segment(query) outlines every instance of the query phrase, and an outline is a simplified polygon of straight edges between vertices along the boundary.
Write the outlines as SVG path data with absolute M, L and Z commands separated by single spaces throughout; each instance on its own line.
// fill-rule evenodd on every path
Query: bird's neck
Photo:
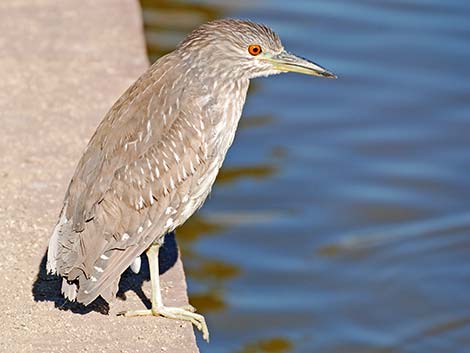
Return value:
M 217 144 L 222 151 L 226 151 L 231 144 L 242 113 L 249 85 L 249 79 L 238 73 L 220 66 L 216 67 L 209 66 L 203 58 L 188 57 L 180 56 L 186 72 L 185 76 L 186 86 L 193 95 L 198 97 L 201 104 L 212 111 L 211 118 L 211 124 L 216 132 L 211 132 L 211 136 L 217 137 L 222 130 L 226 134 Z
M 203 84 L 214 97 L 216 99 L 222 102 L 226 102 L 235 101 L 240 104 L 242 109 L 246 96 L 249 85 L 249 80 L 242 78 L 235 78 L 228 76 L 221 76 L 216 75 L 204 78 Z
M 216 107 L 226 118 L 233 119 L 232 123 L 236 126 L 241 115 L 249 86 L 249 79 L 244 77 L 239 77 L 230 73 L 226 69 L 222 72 L 216 70 L 212 71 L 206 68 L 194 68 L 188 76 L 191 77 L 191 82 L 187 85 L 193 85 L 198 88 L 198 93 L 214 103 Z
M 225 64 L 221 63 L 217 64 L 208 64 L 210 61 L 199 53 L 182 53 L 176 50 L 175 54 L 179 56 L 182 64 L 185 67 L 186 77 L 192 81 L 187 84 L 201 85 L 205 89 L 210 92 L 213 98 L 227 99 L 230 97 L 243 97 L 243 106 L 249 84 L 249 78 L 242 72 L 238 70 L 233 70 L 226 66 L 231 64 L 229 63 Z
M 186 76 L 192 81 L 187 84 L 191 86 L 191 91 L 200 97 L 194 99 L 199 101 L 204 110 L 210 110 L 211 113 L 204 118 L 210 120 L 205 123 L 210 128 L 206 131 L 209 144 L 214 151 L 208 153 L 216 154 L 221 158 L 214 159 L 214 171 L 219 169 L 227 151 L 234 139 L 236 130 L 241 116 L 249 85 L 249 79 L 236 77 L 230 74 L 216 71 L 212 72 L 207 71 L 203 68 L 198 68 Z

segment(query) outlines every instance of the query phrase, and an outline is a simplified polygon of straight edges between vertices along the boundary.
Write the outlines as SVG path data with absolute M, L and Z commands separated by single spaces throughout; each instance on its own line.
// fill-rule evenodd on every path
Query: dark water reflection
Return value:
M 153 59 L 172 49 L 185 34 L 199 23 L 218 17 L 244 17 L 269 24 L 280 34 L 289 50 L 314 59 L 339 74 L 340 80 L 320 80 L 293 74 L 256 80 L 249 95 L 241 128 L 212 194 L 203 209 L 177 233 L 189 276 L 191 301 L 206 315 L 212 332 L 211 345 L 201 344 L 201 352 L 251 353 L 256 352 L 341 352 L 433 353 L 470 351 L 470 54 L 470 1 L 415 0 L 411 1 L 362 0 L 225 2 L 221 1 L 161 1 L 143 0 L 150 55 Z

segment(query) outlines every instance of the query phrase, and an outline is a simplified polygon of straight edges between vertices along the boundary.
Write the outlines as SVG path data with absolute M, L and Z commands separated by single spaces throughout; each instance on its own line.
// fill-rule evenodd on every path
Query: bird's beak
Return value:
M 329 78 L 337 78 L 337 76 L 331 72 L 309 60 L 302 58 L 284 51 L 279 54 L 274 56 L 266 57 L 262 58 L 269 62 L 273 65 L 274 69 L 278 70 L 282 72 L 295 72 L 304 74 L 324 77 Z

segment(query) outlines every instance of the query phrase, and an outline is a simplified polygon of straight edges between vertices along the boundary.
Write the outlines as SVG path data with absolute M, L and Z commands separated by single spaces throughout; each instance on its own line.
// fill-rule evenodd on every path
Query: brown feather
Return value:
M 78 283 L 77 300 L 87 304 L 100 294 L 108 300 L 114 296 L 119 278 L 126 268 L 156 240 L 186 221 L 203 203 L 210 191 L 227 151 L 233 140 L 248 88 L 248 77 L 222 75 L 217 70 L 228 71 L 226 66 L 218 66 L 211 70 L 203 67 L 198 55 L 191 57 L 185 50 L 184 42 L 180 48 L 157 61 L 143 76 L 132 85 L 114 105 L 97 128 L 79 162 L 66 194 L 63 212 L 50 243 L 49 270 L 63 276 L 69 282 Z M 246 24 L 238 23 L 246 31 Z M 263 32 L 265 27 L 258 27 Z M 220 47 L 207 48 L 216 50 Z

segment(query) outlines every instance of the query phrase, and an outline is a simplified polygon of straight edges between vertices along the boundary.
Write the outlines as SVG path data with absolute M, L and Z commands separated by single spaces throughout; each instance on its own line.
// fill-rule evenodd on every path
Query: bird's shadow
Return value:
M 38 273 L 32 287 L 32 293 L 35 301 L 50 301 L 54 302 L 56 308 L 80 314 L 86 314 L 93 311 L 105 314 L 109 314 L 109 304 L 103 299 L 99 297 L 93 302 L 87 306 L 77 302 L 71 302 L 63 298 L 61 294 L 61 286 L 62 280 L 59 276 L 48 274 L 46 269 L 47 255 L 47 250 L 40 263 Z M 150 276 L 147 256 L 143 253 L 141 269 L 139 273 L 135 274 L 128 269 L 122 274 L 117 295 L 119 299 L 126 300 L 126 294 L 129 290 L 134 291 L 146 306 L 150 308 L 151 302 L 142 290 L 143 283 L 150 280 Z M 176 262 L 178 258 L 178 248 L 176 242 L 175 235 L 173 232 L 166 235 L 164 243 L 159 252 L 159 265 L 160 275 L 169 270 Z

